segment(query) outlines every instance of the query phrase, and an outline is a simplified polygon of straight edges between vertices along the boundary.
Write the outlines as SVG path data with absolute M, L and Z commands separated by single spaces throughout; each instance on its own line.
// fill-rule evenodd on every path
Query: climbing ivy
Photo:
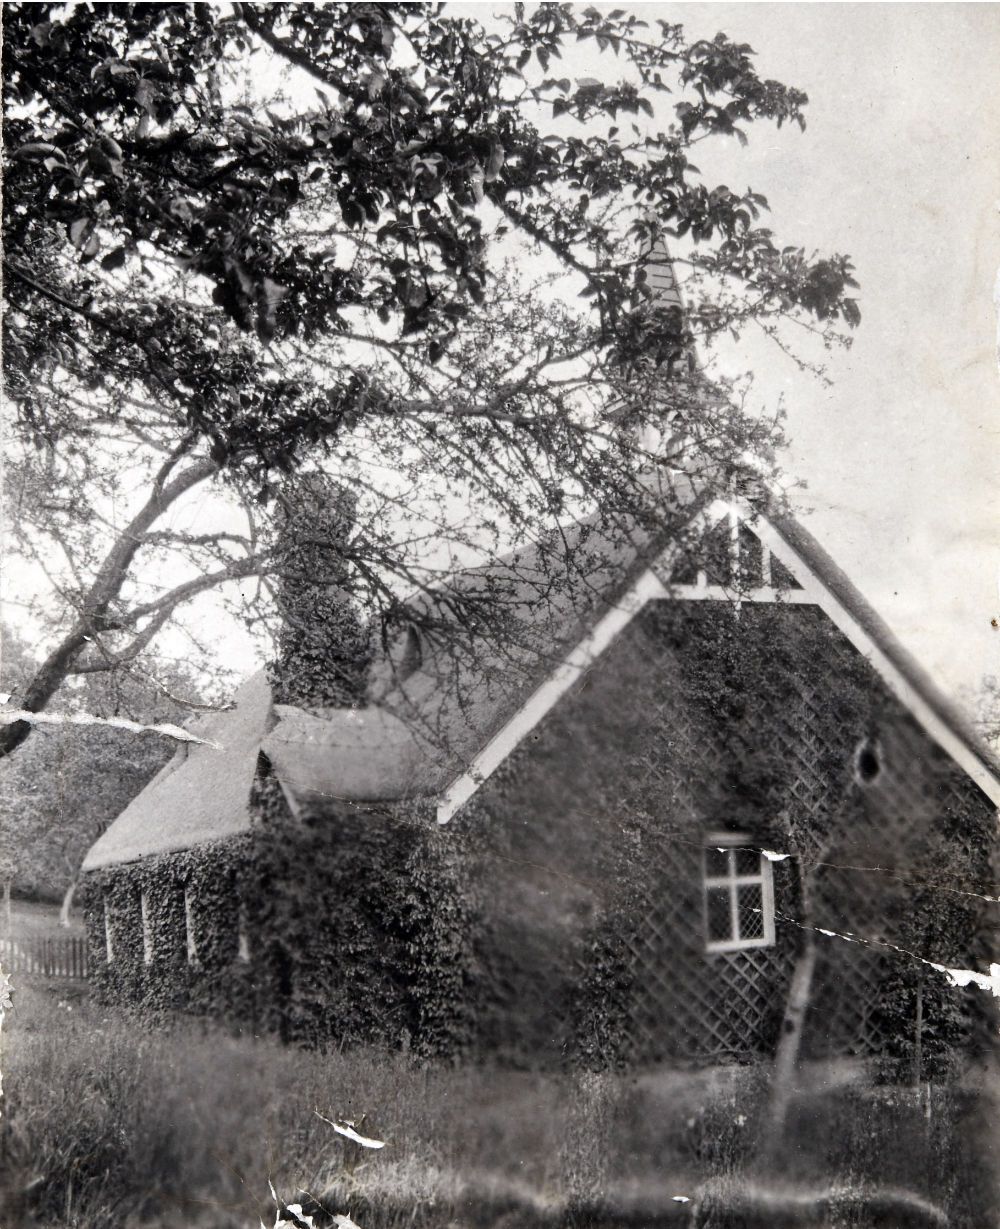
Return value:
M 650 607 L 446 828 L 439 828 L 427 801 L 357 804 L 325 797 L 290 803 L 262 756 L 251 795 L 252 828 L 244 837 L 95 872 L 89 878 L 88 913 L 98 993 L 154 1011 L 179 1009 L 221 1015 L 311 1046 L 375 1043 L 439 1054 L 489 1054 L 524 1066 L 566 1061 L 598 1068 L 641 1060 L 633 1035 L 639 1001 L 655 971 L 634 957 L 652 910 L 661 910 L 658 976 L 673 979 L 693 1021 L 710 995 L 724 996 L 744 954 L 706 957 L 700 928 L 701 850 L 706 831 L 746 832 L 756 845 L 797 855 L 773 867 L 780 912 L 774 948 L 758 954 L 773 1008 L 734 1057 L 768 1052 L 777 1035 L 788 977 L 802 938 L 802 888 L 819 901 L 820 925 L 890 943 L 950 966 L 971 967 L 985 955 L 982 901 L 951 889 L 955 884 L 988 883 L 994 812 L 981 793 L 912 721 L 861 658 L 817 611 L 799 605 L 759 608 L 661 603 Z M 917 985 L 921 995 L 920 1050 L 924 1078 L 948 1071 L 973 1038 L 989 1032 L 984 996 L 963 995 L 915 959 L 885 949 L 871 1021 L 887 1074 L 906 1078 L 915 1060 Z M 816 979 L 842 1000 L 859 946 L 824 936 Z M 183 889 L 194 912 L 197 959 L 187 960 Z M 114 961 L 103 960 L 103 901 L 114 919 Z M 830 1045 L 851 1046 L 834 1004 L 830 1009 Z M 897 858 L 893 873 L 865 874 L 856 869 L 889 854 Z M 145 890 L 153 952 L 144 960 L 140 895 Z M 250 960 L 241 961 L 236 928 L 242 907 Z M 859 774 L 857 747 L 872 747 L 873 772 Z M 827 1000 L 815 1000 L 813 1022 L 826 1025 Z
M 239 960 L 238 933 L 241 900 L 245 899 L 252 857 L 252 841 L 245 836 L 90 872 L 85 883 L 85 914 L 90 944 L 90 963 L 95 994 L 102 999 L 138 1008 L 148 1017 L 179 1010 L 252 1022 L 257 1014 L 255 965 Z M 192 916 L 195 951 L 189 960 L 185 904 L 185 891 Z M 108 961 L 105 940 L 105 908 L 111 924 L 112 960 Z M 150 959 L 145 956 L 141 899 L 145 899 L 145 925 L 151 946 Z M 259 939 L 247 914 L 247 941 L 250 953 Z

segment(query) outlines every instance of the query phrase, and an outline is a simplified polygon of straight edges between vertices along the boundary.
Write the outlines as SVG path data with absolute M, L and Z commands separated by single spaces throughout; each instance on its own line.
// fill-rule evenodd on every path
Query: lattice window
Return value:
M 744 846 L 745 837 L 709 835 L 703 853 L 703 877 L 706 950 L 712 952 L 732 951 L 773 945 L 775 940 L 773 883 L 770 863 L 759 850 Z

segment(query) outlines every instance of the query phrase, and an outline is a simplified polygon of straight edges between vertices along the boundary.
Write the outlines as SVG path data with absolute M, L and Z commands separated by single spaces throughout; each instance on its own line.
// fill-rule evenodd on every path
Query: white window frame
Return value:
M 148 894 L 144 888 L 140 893 L 140 906 L 143 954 L 143 964 L 152 964 L 154 957 L 154 940 L 150 916 Z
M 251 963 L 251 957 L 247 913 L 245 906 L 241 901 L 238 906 L 237 923 L 237 961 L 241 963 Z
M 106 963 L 111 964 L 114 959 L 114 950 L 111 913 L 106 895 L 103 899 L 103 908 L 105 943 L 105 955 Z
M 189 889 L 186 885 L 183 890 L 184 915 L 185 920 L 186 954 L 188 964 L 198 964 L 198 957 L 194 921 L 194 913 Z
M 744 834 L 732 833 L 710 833 L 705 837 L 702 859 L 703 901 L 703 921 L 707 952 L 728 952 L 773 946 L 775 942 L 775 918 L 772 868 L 770 861 L 753 841 Z M 733 937 L 739 935 L 738 888 L 751 885 L 761 888 L 763 935 L 750 938 Z M 708 899 L 709 889 L 728 889 L 730 906 L 730 937 L 726 939 L 713 939 L 709 938 Z M 735 854 L 736 849 L 752 849 L 758 856 L 758 871 L 754 873 L 736 873 Z M 708 850 L 725 851 L 728 855 L 728 872 L 724 875 L 708 875 L 706 855 Z

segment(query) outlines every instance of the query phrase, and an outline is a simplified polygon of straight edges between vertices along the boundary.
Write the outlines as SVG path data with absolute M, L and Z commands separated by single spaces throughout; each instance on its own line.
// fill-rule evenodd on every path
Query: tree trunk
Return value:
M 79 622 L 40 666 L 32 678 L 24 692 L 17 700 L 17 707 L 28 712 L 41 712 L 66 678 L 74 662 L 87 644 L 87 625 Z M 24 720 L 19 720 L 0 726 L 0 758 L 10 754 L 26 740 L 32 729 L 31 722 Z
M 147 501 L 129 524 L 125 527 L 105 558 L 81 605 L 80 618 L 41 665 L 17 701 L 17 708 L 29 712 L 41 712 L 62 685 L 77 659 L 97 632 L 111 605 L 120 594 L 136 554 L 143 544 L 143 538 L 155 522 L 178 497 L 218 470 L 218 465 L 206 459 L 194 462 L 188 469 L 169 482 L 164 481 L 168 468 L 164 468 Z M 0 758 L 8 755 L 26 740 L 32 729 L 30 721 L 22 720 L 0 726 Z
M 765 1120 L 762 1125 L 762 1145 L 760 1156 L 764 1166 L 771 1166 L 778 1160 L 789 1107 L 794 1093 L 806 1017 L 810 1003 L 817 953 L 808 888 L 808 871 L 800 869 L 802 943 L 794 965 L 771 1077 L 770 1094 Z
M 807 931 L 795 964 L 772 1073 L 769 1104 L 765 1126 L 764 1160 L 774 1159 L 781 1142 L 791 1098 L 794 1093 L 805 1020 L 811 997 L 812 983 L 816 960 L 816 948 L 815 939 L 811 931 Z
M 78 880 L 78 875 L 74 874 L 64 895 L 60 910 L 59 921 L 60 927 L 69 928 L 71 924 L 70 912 L 72 907 L 73 899 Z
M 3 909 L 4 927 L 5 933 L 9 936 L 12 932 L 12 910 L 11 895 L 12 885 L 10 879 L 5 879 L 3 887 Z

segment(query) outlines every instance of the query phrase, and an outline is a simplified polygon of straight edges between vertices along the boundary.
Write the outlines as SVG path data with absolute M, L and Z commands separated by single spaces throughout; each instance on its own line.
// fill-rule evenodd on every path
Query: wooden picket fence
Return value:
M 20 939 L 0 938 L 0 966 L 6 972 L 18 972 L 76 979 L 85 979 L 88 975 L 87 939 L 81 936 L 66 936 L 54 938 L 33 937 Z

